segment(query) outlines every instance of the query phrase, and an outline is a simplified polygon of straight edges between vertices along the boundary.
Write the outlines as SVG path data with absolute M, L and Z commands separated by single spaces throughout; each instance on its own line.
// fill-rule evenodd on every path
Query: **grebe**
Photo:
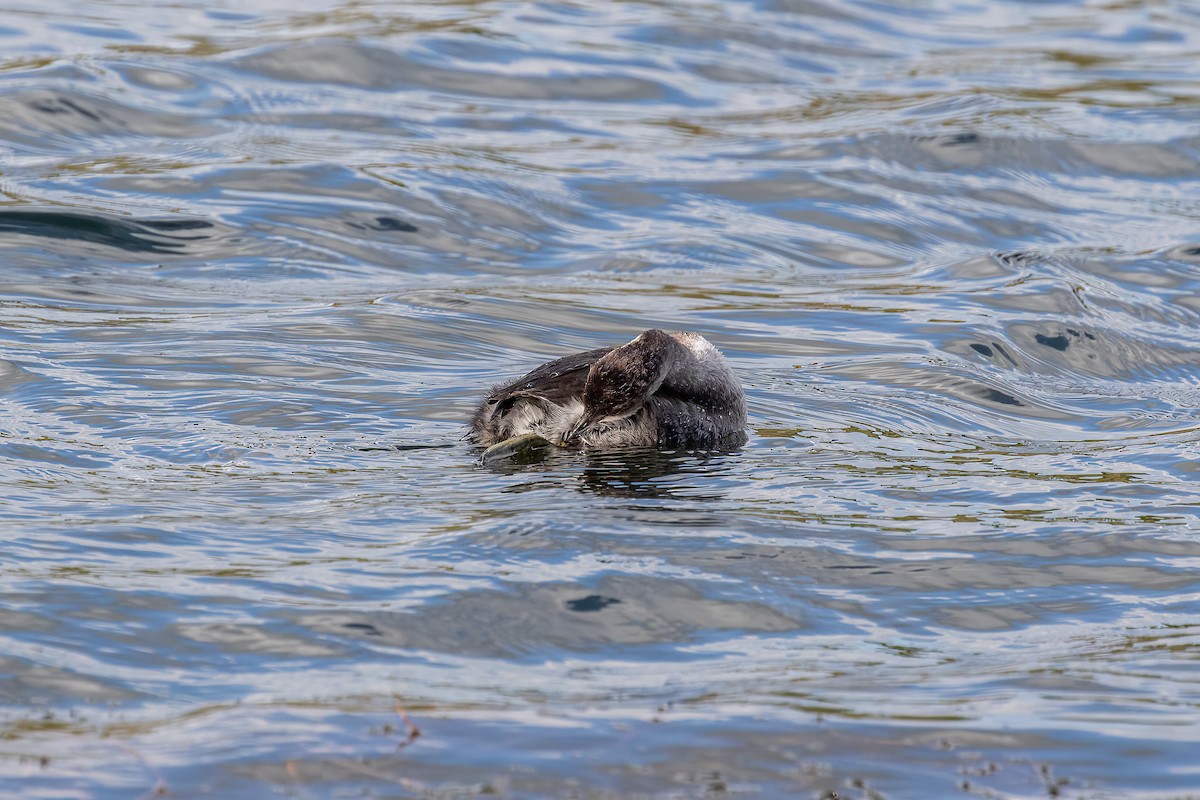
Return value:
M 567 447 L 610 448 L 638 446 L 691 449 L 712 449 L 744 442 L 746 419 L 745 397 L 739 381 L 718 349 L 699 334 L 650 329 L 624 345 L 587 351 L 550 361 L 513 382 L 494 389 L 477 408 L 472 421 L 471 438 L 491 452 L 522 438 Z

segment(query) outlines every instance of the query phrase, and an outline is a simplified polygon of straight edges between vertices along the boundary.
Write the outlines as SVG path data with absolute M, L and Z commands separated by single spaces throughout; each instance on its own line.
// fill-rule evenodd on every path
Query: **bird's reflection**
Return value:
M 723 470 L 730 457 L 739 452 L 746 440 L 744 436 L 718 450 L 694 451 L 675 451 L 652 448 L 628 448 L 608 450 L 570 450 L 554 447 L 522 451 L 502 460 L 480 465 L 498 474 L 530 476 L 531 480 L 507 487 L 505 491 L 521 492 L 544 487 L 548 481 L 562 485 L 572 485 L 582 493 L 620 498 L 663 498 L 686 495 L 690 499 L 721 499 L 724 493 L 713 490 L 713 472 Z

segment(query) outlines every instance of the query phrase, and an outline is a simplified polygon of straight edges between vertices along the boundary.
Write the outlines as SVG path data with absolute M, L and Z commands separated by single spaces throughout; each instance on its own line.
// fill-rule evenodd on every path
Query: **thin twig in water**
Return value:
M 146 792 L 139 796 L 137 800 L 151 800 L 155 798 L 162 797 L 170 793 L 162 774 L 157 770 L 137 751 L 131 747 L 120 743 L 111 743 L 116 747 L 130 755 L 138 761 L 146 771 L 150 773 L 155 779 L 154 785 Z
M 407 733 L 406 738 L 398 744 L 397 749 L 402 750 L 416 740 L 421 734 L 420 729 L 411 721 L 404 708 L 401 704 L 397 703 L 395 710 L 403 722 Z

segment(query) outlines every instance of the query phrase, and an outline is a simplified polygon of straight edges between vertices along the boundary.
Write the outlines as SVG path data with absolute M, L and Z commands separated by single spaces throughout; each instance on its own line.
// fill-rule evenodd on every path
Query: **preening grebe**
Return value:
M 579 353 L 547 362 L 513 383 L 496 388 L 477 408 L 472 421 L 472 437 L 479 445 L 492 446 L 517 437 L 532 436 L 560 446 L 602 448 L 637 446 L 694 449 L 713 449 L 742 442 L 746 420 L 745 398 L 739 381 L 719 351 L 701 335 L 688 332 L 666 332 L 652 328 L 625 345 Z

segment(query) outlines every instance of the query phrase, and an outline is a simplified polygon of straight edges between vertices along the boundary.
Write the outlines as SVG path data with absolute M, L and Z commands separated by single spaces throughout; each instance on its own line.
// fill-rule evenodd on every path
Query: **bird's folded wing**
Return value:
M 593 350 L 569 355 L 541 365 L 518 380 L 494 390 L 488 398 L 488 403 L 506 406 L 516 399 L 522 397 L 539 397 L 556 404 L 562 404 L 574 399 L 581 399 L 590 366 L 613 348 L 600 348 Z

